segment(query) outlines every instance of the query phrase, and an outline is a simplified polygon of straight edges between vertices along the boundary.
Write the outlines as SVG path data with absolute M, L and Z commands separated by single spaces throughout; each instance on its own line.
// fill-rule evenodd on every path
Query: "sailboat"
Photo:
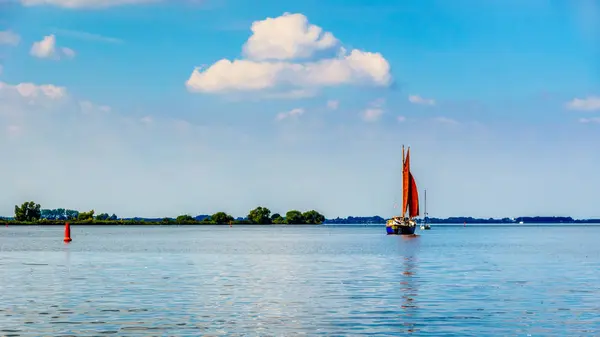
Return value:
M 427 224 L 428 215 L 427 210 L 427 198 L 426 189 L 424 192 L 424 206 L 425 204 L 424 211 L 424 216 L 423 223 L 420 228 L 420 229 L 425 230 L 430 230 L 431 228 L 430 224 Z
M 386 231 L 388 235 L 413 235 L 416 229 L 416 221 L 414 218 L 419 215 L 419 203 L 418 192 L 415 180 L 410 170 L 410 147 L 408 148 L 405 157 L 404 145 L 402 146 L 403 168 L 403 187 L 401 216 L 395 216 L 386 222 Z

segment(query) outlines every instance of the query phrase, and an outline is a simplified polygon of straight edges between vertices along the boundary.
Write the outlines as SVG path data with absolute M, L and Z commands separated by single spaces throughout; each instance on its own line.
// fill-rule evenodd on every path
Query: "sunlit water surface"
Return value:
M 600 336 L 600 227 L 435 227 L 430 231 L 418 231 L 422 236 L 411 239 L 385 235 L 384 227 L 331 226 L 309 227 L 294 226 L 254 227 L 250 226 L 112 227 L 72 227 L 73 243 L 62 243 L 62 227 L 0 227 L 0 336 L 92 336 L 112 334 L 122 336 L 245 336 L 250 335 L 273 336 L 316 335 L 339 336 L 367 335 L 506 336 Z

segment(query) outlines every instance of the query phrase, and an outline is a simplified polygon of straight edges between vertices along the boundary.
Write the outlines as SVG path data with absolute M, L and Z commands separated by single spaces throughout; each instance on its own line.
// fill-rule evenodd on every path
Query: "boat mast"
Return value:
M 427 203 L 426 192 L 426 188 L 424 191 L 424 199 L 425 203 L 424 212 L 424 223 L 426 226 L 427 222 Z
M 402 175 L 403 179 L 402 180 L 404 185 L 404 179 L 405 161 L 405 154 L 404 145 L 402 145 Z M 404 193 L 402 189 L 402 216 L 403 220 L 405 216 L 404 201 Z M 404 186 L 403 185 L 403 190 L 404 188 Z

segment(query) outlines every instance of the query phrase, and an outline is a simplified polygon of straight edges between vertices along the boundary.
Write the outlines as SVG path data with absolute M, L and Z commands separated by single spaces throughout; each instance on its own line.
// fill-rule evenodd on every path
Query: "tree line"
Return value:
M 266 207 L 259 206 L 249 212 L 245 218 L 235 218 L 231 215 L 224 212 L 218 212 L 212 215 L 199 218 L 184 214 L 173 218 L 165 217 L 157 222 L 161 224 L 260 224 L 264 225 L 269 224 L 322 224 L 325 220 L 325 216 L 314 210 L 310 210 L 305 212 L 301 212 L 297 210 L 290 210 L 283 216 L 278 213 L 273 213 Z M 106 213 L 95 214 L 95 210 L 84 212 L 62 208 L 54 209 L 41 209 L 41 205 L 29 200 L 20 205 L 15 205 L 14 214 L 14 219 L 3 219 L 2 222 L 9 222 L 27 224 L 60 224 L 66 221 L 73 223 L 102 224 L 141 224 L 156 223 L 137 218 L 131 219 L 120 219 L 114 214 L 110 215 Z

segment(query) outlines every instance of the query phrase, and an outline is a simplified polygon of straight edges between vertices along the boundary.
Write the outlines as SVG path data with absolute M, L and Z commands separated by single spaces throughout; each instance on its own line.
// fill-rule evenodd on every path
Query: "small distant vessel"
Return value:
M 386 222 L 386 231 L 388 235 L 414 235 L 416 228 L 416 220 L 413 218 L 419 215 L 419 203 L 418 192 L 415 180 L 410 170 L 410 147 L 408 148 L 405 156 L 403 144 L 402 148 L 403 164 L 403 183 L 402 206 L 402 212 L 401 216 L 395 216 Z
M 424 192 L 424 217 L 423 224 L 419 227 L 423 230 L 430 230 L 431 228 L 430 224 L 427 223 L 428 214 L 427 211 L 427 206 L 426 189 Z

